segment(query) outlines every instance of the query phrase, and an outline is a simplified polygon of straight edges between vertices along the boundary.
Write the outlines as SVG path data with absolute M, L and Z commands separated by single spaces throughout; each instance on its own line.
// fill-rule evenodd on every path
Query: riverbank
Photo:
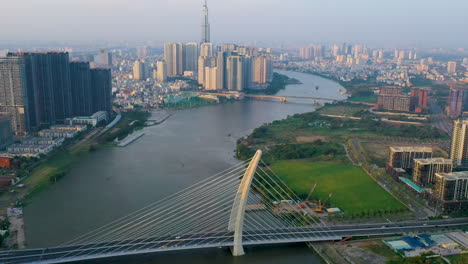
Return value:
M 7 208 L 11 206 L 26 206 L 30 203 L 34 196 L 40 193 L 51 185 L 62 179 L 67 173 L 70 167 L 96 149 L 111 146 L 102 138 L 106 138 L 111 134 L 116 137 L 126 135 L 117 131 L 124 130 L 126 133 L 134 130 L 125 128 L 127 126 L 132 127 L 137 123 L 146 121 L 147 115 L 139 113 L 137 114 L 124 114 L 123 121 L 116 126 L 103 128 L 99 127 L 92 129 L 87 135 L 77 139 L 55 150 L 41 161 L 32 162 L 22 161 L 27 166 L 22 166 L 22 170 L 25 175 L 20 185 L 15 186 L 0 195 L 0 210 L 3 215 L 7 215 Z M 14 244 L 21 244 L 22 242 Z
M 167 109 L 176 110 L 180 110 L 196 108 L 204 106 L 227 103 L 234 102 L 236 99 L 219 96 L 207 95 L 203 97 L 197 96 L 192 96 L 186 95 L 182 98 L 169 98 L 162 108 Z M 273 74 L 273 78 L 266 88 L 262 89 L 244 89 L 243 92 L 247 94 L 268 95 L 273 95 L 286 88 L 287 85 L 294 85 L 303 84 L 298 80 L 276 72 Z
M 236 154 L 239 159 L 244 160 L 252 156 L 257 149 L 261 149 L 264 153 L 262 159 L 271 164 L 272 168 L 282 177 L 301 198 L 305 198 L 314 184 L 319 183 L 313 195 L 316 200 L 325 199 L 332 192 L 333 196 L 330 202 L 330 207 L 338 207 L 345 212 L 345 218 L 350 220 L 358 218 L 380 218 L 384 216 L 406 217 L 406 210 L 404 206 L 390 195 L 367 175 L 363 170 L 350 161 L 345 148 L 351 138 L 362 138 L 371 139 L 378 143 L 394 139 L 400 142 L 423 141 L 445 140 L 447 136 L 428 125 L 389 124 L 366 110 L 369 106 L 352 104 L 347 102 L 339 102 L 319 108 L 314 112 L 293 115 L 285 119 L 266 124 L 254 129 L 252 133 L 246 137 L 239 139 L 237 143 Z M 365 198 L 372 193 L 373 200 Z M 332 115 L 339 115 L 347 118 L 337 118 Z
M 285 75 L 274 72 L 272 82 L 269 84 L 267 88 L 263 89 L 245 89 L 244 93 L 251 94 L 252 94 L 274 95 L 280 91 L 285 89 L 287 85 L 291 85 L 302 84 L 300 81 L 294 78 L 289 77 Z
M 350 81 L 344 81 L 333 77 L 323 73 L 311 71 L 304 71 L 303 73 L 319 76 L 326 79 L 332 80 L 337 82 L 345 88 L 347 92 L 346 93 L 350 95 L 346 101 L 358 103 L 362 103 L 373 104 L 377 103 L 378 96 L 374 94 L 371 88 L 379 86 L 379 84 L 372 81 L 366 80 L 360 80 L 354 79 Z

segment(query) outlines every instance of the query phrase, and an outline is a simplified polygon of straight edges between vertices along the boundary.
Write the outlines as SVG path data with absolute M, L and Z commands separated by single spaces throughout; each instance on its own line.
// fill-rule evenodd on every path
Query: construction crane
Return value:
M 300 208 L 306 208 L 306 204 L 310 198 L 315 189 L 317 185 L 317 183 L 315 183 L 315 184 L 311 189 L 308 195 L 304 201 L 300 204 Z
M 326 208 L 325 207 L 325 206 L 330 199 L 331 199 L 332 195 L 332 193 L 330 193 L 327 199 L 322 203 L 322 202 L 323 201 L 319 200 L 315 209 L 313 210 L 318 213 L 323 213 Z

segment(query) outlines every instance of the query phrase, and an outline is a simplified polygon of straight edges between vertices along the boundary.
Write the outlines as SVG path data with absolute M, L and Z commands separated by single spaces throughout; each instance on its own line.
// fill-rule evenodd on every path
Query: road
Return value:
M 368 175 L 376 181 L 381 187 L 398 200 L 407 206 L 411 210 L 415 213 L 417 219 L 424 219 L 430 216 L 434 216 L 435 212 L 430 208 L 414 199 L 413 199 L 406 194 L 403 194 L 403 197 L 397 193 L 394 193 L 390 188 L 391 185 L 399 184 L 384 177 L 378 177 L 374 179 L 370 174 L 372 171 L 369 172 L 364 169 Z M 361 153 L 361 149 L 359 145 L 358 139 L 352 139 L 352 143 L 354 148 L 359 156 L 359 160 L 363 163 L 368 162 L 365 156 Z M 371 165 L 371 170 L 378 169 L 372 166 Z
M 450 119 L 444 114 L 443 109 L 439 106 L 434 98 L 431 98 L 429 102 L 429 107 L 432 114 L 432 126 L 433 126 L 446 133 L 450 135 L 451 135 L 453 127 L 453 125 Z
M 72 261 L 148 253 L 155 252 L 220 247 L 228 247 L 233 245 L 233 232 L 224 231 L 215 233 L 173 235 L 114 242 L 84 245 L 77 245 L 53 248 L 10 251 L 0 252 L 0 263 L 62 263 Z M 352 236 L 376 236 L 409 233 L 445 231 L 451 229 L 468 229 L 468 218 L 455 218 L 442 220 L 426 221 L 412 221 L 395 223 L 391 222 L 372 224 L 334 226 L 332 231 L 326 228 L 318 229 L 318 227 L 299 227 L 268 230 L 244 230 L 243 245 L 277 244 L 282 243 L 292 243 L 312 241 L 323 241 L 338 240 Z

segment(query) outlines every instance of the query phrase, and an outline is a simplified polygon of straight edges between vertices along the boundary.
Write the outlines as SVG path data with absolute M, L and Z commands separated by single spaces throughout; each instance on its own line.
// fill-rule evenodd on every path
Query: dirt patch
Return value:
M 327 140 L 325 136 L 299 136 L 295 138 L 298 143 L 309 143 L 317 141 L 315 140 L 320 140 L 326 142 Z
M 355 263 L 378 264 L 389 262 L 389 260 L 393 260 L 399 257 L 389 249 L 383 248 L 386 246 L 380 241 L 372 240 L 374 241 L 351 242 L 340 244 L 335 243 L 338 252 L 346 258 L 344 259 L 348 259 Z M 375 253 L 375 247 L 380 254 Z

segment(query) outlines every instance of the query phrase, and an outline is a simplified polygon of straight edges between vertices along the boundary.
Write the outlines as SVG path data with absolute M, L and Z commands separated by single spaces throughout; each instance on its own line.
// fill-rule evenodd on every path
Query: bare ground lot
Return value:
M 309 143 L 317 141 L 315 140 L 320 140 L 326 142 L 327 140 L 328 139 L 324 136 L 297 136 L 296 139 L 297 143 Z

